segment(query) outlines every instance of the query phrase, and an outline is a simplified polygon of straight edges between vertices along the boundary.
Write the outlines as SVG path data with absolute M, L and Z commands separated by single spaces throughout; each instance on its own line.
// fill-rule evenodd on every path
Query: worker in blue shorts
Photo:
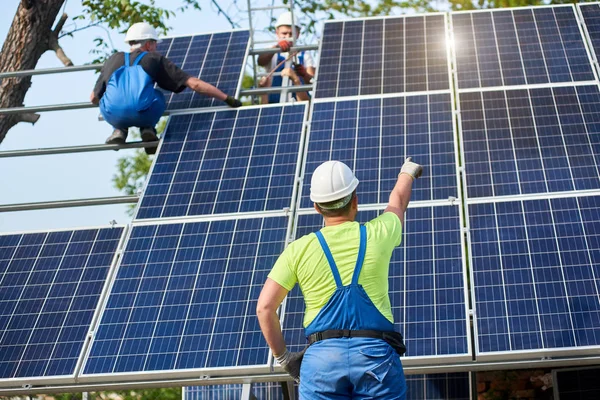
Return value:
M 303 236 L 289 245 L 279 257 L 269 275 L 258 300 L 257 313 L 262 332 L 279 364 L 295 379 L 300 381 L 299 394 L 302 399 L 405 399 L 406 384 L 399 356 L 405 352 L 402 335 L 394 331 L 388 288 L 389 265 L 393 250 L 401 243 L 404 214 L 410 200 L 413 181 L 421 175 L 423 168 L 408 158 L 402 167 L 390 196 L 388 206 L 380 216 L 362 225 L 354 221 L 357 214 L 358 201 L 356 191 L 359 182 L 349 167 L 338 161 L 327 161 L 315 169 L 311 181 L 310 196 L 316 210 L 323 216 L 325 226 L 320 231 Z M 287 350 L 276 311 L 285 297 L 297 282 L 300 286 L 305 302 L 304 328 L 310 346 L 303 352 L 292 353 Z
M 155 128 L 166 107 L 164 95 L 154 87 L 155 83 L 162 89 L 177 93 L 188 87 L 198 93 L 222 100 L 231 107 L 239 107 L 243 104 L 239 100 L 227 95 L 212 85 L 188 74 L 156 51 L 159 38 L 155 29 L 146 22 L 134 23 L 128 30 L 124 41 L 130 45 L 130 53 L 119 52 L 112 55 L 104 64 L 90 98 L 91 103 L 99 104 L 102 117 L 115 128 L 112 134 L 106 141 L 107 144 L 123 144 L 126 140 L 129 127 L 139 127 L 143 141 L 158 141 Z

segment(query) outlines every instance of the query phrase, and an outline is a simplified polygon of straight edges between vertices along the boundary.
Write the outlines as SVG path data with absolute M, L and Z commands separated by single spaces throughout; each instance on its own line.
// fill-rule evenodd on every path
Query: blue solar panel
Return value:
M 207 222 L 194 222 L 160 225 L 134 226 L 128 240 L 112 287 L 83 370 L 85 375 L 145 371 L 189 370 L 196 369 L 267 365 L 269 350 L 261 334 L 255 314 L 257 298 L 268 273 L 284 246 L 287 228 L 287 217 L 271 217 Z
M 459 89 L 564 82 L 591 81 L 596 80 L 578 23 L 573 5 L 553 7 L 538 7 L 530 9 L 497 10 L 481 12 L 455 13 L 451 15 L 452 19 L 456 60 L 456 70 Z
M 596 60 L 598 59 L 598 55 L 600 55 L 600 4 L 596 3 L 594 4 L 579 4 L 577 5 L 580 10 L 583 17 L 585 23 L 584 25 L 592 45 L 592 48 L 596 56 Z
M 516 352 L 584 348 L 597 353 L 600 339 L 600 196 L 588 197 L 546 199 L 469 205 L 471 253 L 472 283 L 475 303 L 478 354 Z
M 412 201 L 446 199 L 450 196 L 457 197 L 456 157 L 451 98 L 451 94 L 434 94 L 391 98 L 315 103 L 313 109 L 307 154 L 305 158 L 305 174 L 300 207 L 310 208 L 309 189 L 312 171 L 323 162 L 331 159 L 342 161 L 355 171 L 359 180 L 358 195 L 362 204 L 387 203 L 389 196 L 405 158 L 409 156 L 424 166 L 424 173 L 413 189 Z
M 245 60 L 249 39 L 249 31 L 245 30 L 236 31 L 201 35 L 176 37 L 163 39 L 156 50 L 171 60 L 189 74 L 215 86 L 227 94 L 234 96 L 237 91 L 245 64 Z M 224 102 L 205 96 L 201 96 L 187 88 L 183 92 L 176 94 L 164 90 L 167 101 L 167 110 L 173 110 L 217 106 L 223 106 Z
M 403 334 L 407 350 L 404 359 L 413 359 L 426 356 L 453 356 L 447 359 L 455 360 L 462 356 L 469 357 L 469 341 L 468 320 L 465 301 L 465 273 L 462 260 L 461 238 L 459 206 L 411 207 L 407 212 L 402 244 L 394 251 L 390 266 L 389 292 L 396 330 Z M 297 351 L 306 345 L 302 323 L 304 311 L 304 303 L 297 285 L 288 296 L 283 316 L 283 330 L 289 350 Z M 297 225 L 296 239 L 322 228 L 322 217 L 314 213 L 299 215 Z M 357 220 L 363 223 L 377 216 L 378 211 L 360 211 Z M 442 358 L 437 358 L 436 363 L 443 362 Z
M 587 86 L 563 87 L 467 93 L 460 94 L 462 133 L 467 190 L 469 198 L 596 189 L 600 189 L 600 93 L 597 85 Z
M 141 201 L 136 218 L 143 219 L 258 211 L 279 210 L 291 206 L 306 108 L 305 104 L 265 107 L 249 107 L 240 109 L 172 117 Z
M 471 400 L 471 393 L 469 373 L 462 372 L 460 373 L 437 374 L 421 375 L 406 375 L 407 391 L 406 400 Z
M 123 227 L 5 235 L 0 236 L 0 378 L 63 376 L 73 375 L 92 321 L 99 297 L 122 235 Z
M 362 95 L 440 90 L 449 90 L 449 65 L 446 42 L 446 25 L 444 15 L 432 14 L 425 16 L 397 17 L 325 23 L 320 56 L 315 95 L 316 98 L 327 98 Z
M 242 398 L 242 384 L 232 384 L 228 385 L 200 386 L 188 387 L 184 387 L 183 400 L 237 400 Z M 265 400 L 286 400 L 282 386 L 282 382 L 258 382 L 252 384 L 251 391 L 256 399 Z
M 600 376 L 600 367 L 597 366 L 593 367 L 588 367 L 552 370 L 553 376 L 554 398 L 557 400 L 595 400 L 600 398 L 600 381 L 597 376 Z

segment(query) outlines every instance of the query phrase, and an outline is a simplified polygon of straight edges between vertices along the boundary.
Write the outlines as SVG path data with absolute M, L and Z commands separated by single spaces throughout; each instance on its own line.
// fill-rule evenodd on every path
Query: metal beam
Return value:
M 210 385 L 237 384 L 264 382 L 273 382 L 290 381 L 290 375 L 283 373 L 213 377 L 202 376 L 195 378 L 190 378 L 119 382 L 115 382 L 115 375 L 106 375 L 105 381 L 66 384 L 62 385 L 36 385 L 36 377 L 29 380 L 20 379 L 21 384 L 14 382 L 14 387 L 6 387 L 6 382 L 0 381 L 5 387 L 0 387 L 0 396 L 15 396 L 31 394 L 41 394 L 83 392 L 125 390 L 143 388 L 155 388 Z M 440 364 L 408 367 L 403 367 L 406 375 L 478 371 L 491 371 L 538 368 L 552 368 L 573 366 L 596 365 L 600 364 L 600 356 L 590 356 L 588 357 L 574 357 L 551 359 L 546 358 L 533 360 L 482 362 L 468 362 L 445 365 Z
M 0 115 L 14 114 L 33 113 L 51 111 L 73 110 L 76 109 L 92 108 L 99 107 L 89 102 L 82 102 L 80 103 L 73 103 L 52 105 L 23 107 L 5 108 L 0 109 Z
M 250 56 L 251 55 L 274 54 L 281 52 L 281 49 L 277 47 L 273 47 L 269 48 L 255 49 L 249 51 Z M 295 46 L 290 49 L 290 53 L 297 52 L 313 50 L 318 50 L 318 45 L 298 45 L 300 46 Z
M 64 67 L 60 67 L 43 69 L 25 70 L 20 71 L 0 72 L 0 79 L 5 78 L 9 78 L 27 76 L 40 75 L 62 73 L 75 72 L 93 70 L 98 70 L 102 68 L 103 64 L 89 64 L 85 65 Z
M 47 155 L 73 153 L 90 152 L 125 149 L 156 147 L 159 142 L 143 142 L 140 141 L 136 142 L 131 142 L 123 145 L 111 144 L 106 144 L 88 145 L 64 147 L 30 149 L 23 150 L 0 151 L 0 158 Z
M 116 196 L 112 197 L 90 198 L 85 199 L 65 200 L 28 203 L 8 204 L 0 205 L 0 212 L 6 212 L 23 211 L 60 208 L 81 207 L 88 206 L 107 205 L 118 204 L 135 203 L 139 200 L 139 196 Z
M 278 93 L 282 92 L 283 87 L 266 87 L 264 88 L 249 89 L 240 91 L 240 95 L 244 96 L 253 95 L 258 95 L 274 93 Z M 313 90 L 313 85 L 311 84 L 304 85 L 286 86 L 287 92 L 305 92 Z

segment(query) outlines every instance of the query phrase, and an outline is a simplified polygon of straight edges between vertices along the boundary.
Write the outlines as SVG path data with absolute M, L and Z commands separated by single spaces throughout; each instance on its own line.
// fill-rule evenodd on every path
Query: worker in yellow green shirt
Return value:
M 354 221 L 358 210 L 356 190 L 359 182 L 348 166 L 338 161 L 327 161 L 315 169 L 311 181 L 310 196 L 315 208 L 324 218 L 324 228 L 317 232 L 306 235 L 291 243 L 279 257 L 268 277 L 258 300 L 257 313 L 262 332 L 279 364 L 299 383 L 300 399 L 405 399 L 406 384 L 399 356 L 405 351 L 402 335 L 394 331 L 392 311 L 388 293 L 389 265 L 393 250 L 401 243 L 404 214 L 410 200 L 413 181 L 421 175 L 423 168 L 408 158 L 402 167 L 390 196 L 388 206 L 380 216 L 362 225 Z M 310 346 L 303 352 L 294 353 L 287 350 L 276 311 L 285 297 L 297 282 L 300 286 L 305 300 L 304 328 Z

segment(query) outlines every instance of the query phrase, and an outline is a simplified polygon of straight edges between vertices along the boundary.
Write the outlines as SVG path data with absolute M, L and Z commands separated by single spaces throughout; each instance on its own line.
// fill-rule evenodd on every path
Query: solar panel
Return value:
M 587 86 L 561 87 L 465 93 L 460 94 L 462 136 L 467 195 L 471 198 L 600 189 L 600 93 L 597 85 Z
M 273 211 L 291 207 L 294 189 L 306 110 L 305 104 L 282 106 L 245 107 L 238 110 L 229 110 L 172 117 L 140 203 L 136 218 L 143 219 L 260 211 Z
M 471 393 L 469 373 L 463 372 L 458 373 L 437 374 L 419 375 L 406 375 L 407 391 L 406 400 L 471 400 L 470 391 Z
M 258 295 L 275 260 L 283 249 L 288 227 L 287 216 L 244 219 L 240 217 L 229 220 L 134 226 L 129 237 L 83 369 L 83 375 L 160 371 L 193 371 L 239 367 L 239 374 L 259 365 L 266 368 L 269 358 L 269 349 L 261 334 L 255 312 Z
M 590 41 L 592 45 L 592 49 L 595 55 L 595 59 L 597 60 L 600 53 L 600 4 L 597 3 L 593 4 L 577 4 L 583 18 L 584 22 L 584 28 L 587 32 Z
M 574 368 L 553 370 L 553 376 L 554 398 L 557 400 L 592 400 L 600 398 L 600 380 L 597 379 L 600 374 L 600 367 L 592 367 Z
M 395 322 L 395 329 L 403 334 L 407 350 L 402 362 L 417 360 L 421 357 L 437 356 L 436 363 L 470 357 L 467 308 L 465 296 L 465 273 L 462 258 L 460 206 L 410 207 L 407 212 L 402 244 L 394 251 L 390 265 L 389 293 Z M 289 351 L 298 351 L 306 345 L 303 326 L 304 302 L 297 285 L 288 295 L 283 315 L 283 331 Z M 298 217 L 296 239 L 323 227 L 322 217 L 315 213 L 303 213 Z M 380 211 L 359 211 L 357 220 L 363 223 L 376 217 Z
M 244 30 L 200 35 L 165 38 L 158 44 L 157 51 L 169 59 L 189 74 L 213 85 L 229 95 L 236 95 L 240 83 L 249 44 L 249 31 Z M 167 101 L 167 111 L 175 110 L 216 106 L 224 106 L 223 101 L 200 95 L 187 88 L 178 95 L 168 91 L 163 91 Z
M 471 261 L 478 354 L 499 359 L 531 353 L 538 355 L 561 351 L 573 356 L 577 351 L 597 353 L 600 341 L 600 196 L 511 201 L 469 205 Z
M 590 81 L 596 80 L 591 63 L 575 13 L 573 6 L 567 6 L 452 13 L 457 80 L 459 89 L 565 82 Z
M 339 22 L 326 22 L 324 27 L 315 94 L 315 99 L 363 95 L 441 90 L 449 90 L 449 65 L 446 42 L 446 21 L 443 14 L 429 14 L 425 16 L 396 17 L 372 19 L 357 19 Z
M 232 384 L 228 385 L 198 386 L 188 387 L 184 387 L 183 400 L 231 400 L 242 399 L 242 384 Z M 256 399 L 265 400 L 285 400 L 282 387 L 282 382 L 258 382 L 252 384 L 251 391 Z
M 50 377 L 74 375 L 76 366 L 93 318 L 99 298 L 123 232 L 123 227 L 0 235 L 0 378 L 5 379 L 31 377 Z
M 399 97 L 318 103 L 314 103 L 304 168 L 305 174 L 300 207 L 310 208 L 309 189 L 312 171 L 323 162 L 332 159 L 344 162 L 355 172 L 361 183 L 357 189 L 361 204 L 387 203 L 389 196 L 405 158 L 409 156 L 424 166 L 425 173 L 414 188 L 412 197 L 413 201 L 446 199 L 450 196 L 458 197 L 456 168 L 457 164 L 453 123 L 451 94 L 450 93 Z

